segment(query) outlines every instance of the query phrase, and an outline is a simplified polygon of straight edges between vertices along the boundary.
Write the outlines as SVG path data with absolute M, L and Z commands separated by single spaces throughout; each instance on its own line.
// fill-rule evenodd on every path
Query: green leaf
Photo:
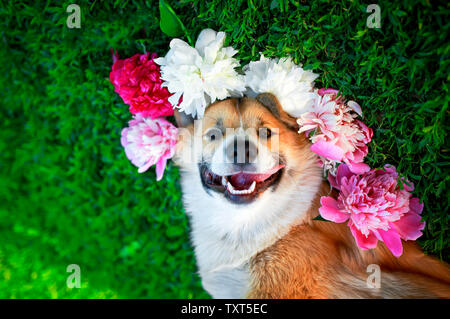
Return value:
M 270 10 L 272 10 L 278 7 L 279 3 L 277 0 L 273 0 L 270 6 Z
M 159 0 L 160 20 L 160 27 L 163 32 L 167 35 L 171 37 L 177 37 L 183 35 L 184 27 L 181 21 L 176 14 L 172 8 L 163 0 Z
M 313 218 L 313 220 L 323 221 L 330 222 L 330 221 L 325 219 L 320 215 L 316 216 L 318 217 Z

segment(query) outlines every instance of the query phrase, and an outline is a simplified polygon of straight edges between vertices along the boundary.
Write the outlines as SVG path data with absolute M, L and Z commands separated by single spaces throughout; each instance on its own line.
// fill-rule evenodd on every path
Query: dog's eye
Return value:
M 219 140 L 222 136 L 222 131 L 216 128 L 212 128 L 204 136 L 207 141 L 214 141 Z
M 268 128 L 260 128 L 259 131 L 259 137 L 262 139 L 267 139 L 271 137 L 272 133 L 272 131 Z

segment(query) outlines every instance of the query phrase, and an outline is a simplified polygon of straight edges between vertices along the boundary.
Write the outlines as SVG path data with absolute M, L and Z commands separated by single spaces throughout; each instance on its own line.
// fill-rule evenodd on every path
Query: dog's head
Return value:
M 195 121 L 179 113 L 176 116 L 179 128 L 179 140 L 175 162 L 180 166 L 183 201 L 186 211 L 191 217 L 193 243 L 196 248 L 197 258 L 202 260 L 201 265 L 204 269 L 214 268 L 224 264 L 238 264 L 270 244 L 289 229 L 292 224 L 301 222 L 310 217 L 307 213 L 318 191 L 322 178 L 316 155 L 310 151 L 309 140 L 302 134 L 298 134 L 298 127 L 294 118 L 285 113 L 277 99 L 272 94 L 263 94 L 255 98 L 229 99 L 212 104 L 207 108 L 203 119 Z
M 284 111 L 275 96 L 265 93 L 254 98 L 229 99 L 212 104 L 208 107 L 202 120 L 195 122 L 179 113 L 176 114 L 178 125 L 187 129 L 180 137 L 177 160 L 183 171 L 188 172 L 191 179 L 196 176 L 201 185 L 202 192 L 218 201 L 234 205 L 255 204 L 260 201 L 278 201 L 277 196 L 282 197 L 295 191 L 296 182 L 305 175 L 305 170 L 317 172 L 314 156 L 309 149 L 309 142 L 303 134 L 298 134 L 298 126 L 295 120 Z M 194 191 L 195 183 L 191 180 L 191 187 L 188 191 Z

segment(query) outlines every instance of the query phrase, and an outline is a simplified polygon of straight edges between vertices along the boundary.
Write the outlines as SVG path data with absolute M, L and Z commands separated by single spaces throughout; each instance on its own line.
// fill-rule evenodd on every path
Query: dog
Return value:
M 182 112 L 176 112 L 175 117 L 180 130 L 176 159 L 180 172 L 183 203 L 191 224 L 191 238 L 203 287 L 213 298 L 450 298 L 450 266 L 424 254 L 415 242 L 403 242 L 404 250 L 401 258 L 395 258 L 383 243 L 379 242 L 376 249 L 362 250 L 357 247 L 348 226 L 314 219 L 319 215 L 320 197 L 326 195 L 337 195 L 325 180 L 316 155 L 310 151 L 310 143 L 304 134 L 298 134 L 297 120 L 286 113 L 274 95 L 265 93 L 255 97 L 231 98 L 213 103 L 206 110 L 204 118 L 196 121 Z M 378 269 L 378 283 L 374 276 Z

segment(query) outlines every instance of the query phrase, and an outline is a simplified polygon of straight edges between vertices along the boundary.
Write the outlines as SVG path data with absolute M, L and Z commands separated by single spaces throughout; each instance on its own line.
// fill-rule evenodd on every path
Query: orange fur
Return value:
M 261 252 L 253 258 L 251 264 L 252 288 L 248 295 L 249 298 L 378 298 L 405 298 L 450 298 L 450 270 L 449 266 L 432 257 L 425 255 L 414 242 L 404 242 L 404 254 L 399 258 L 395 258 L 381 241 L 375 250 L 367 251 L 359 250 L 348 228 L 345 224 L 311 220 L 308 224 L 294 226 L 289 233 L 270 247 Z M 370 264 L 378 264 L 381 269 L 381 289 L 368 288 L 365 283 L 369 274 L 365 271 Z M 324 181 L 322 188 L 310 210 L 310 217 L 318 216 L 319 198 L 329 193 L 329 187 Z

